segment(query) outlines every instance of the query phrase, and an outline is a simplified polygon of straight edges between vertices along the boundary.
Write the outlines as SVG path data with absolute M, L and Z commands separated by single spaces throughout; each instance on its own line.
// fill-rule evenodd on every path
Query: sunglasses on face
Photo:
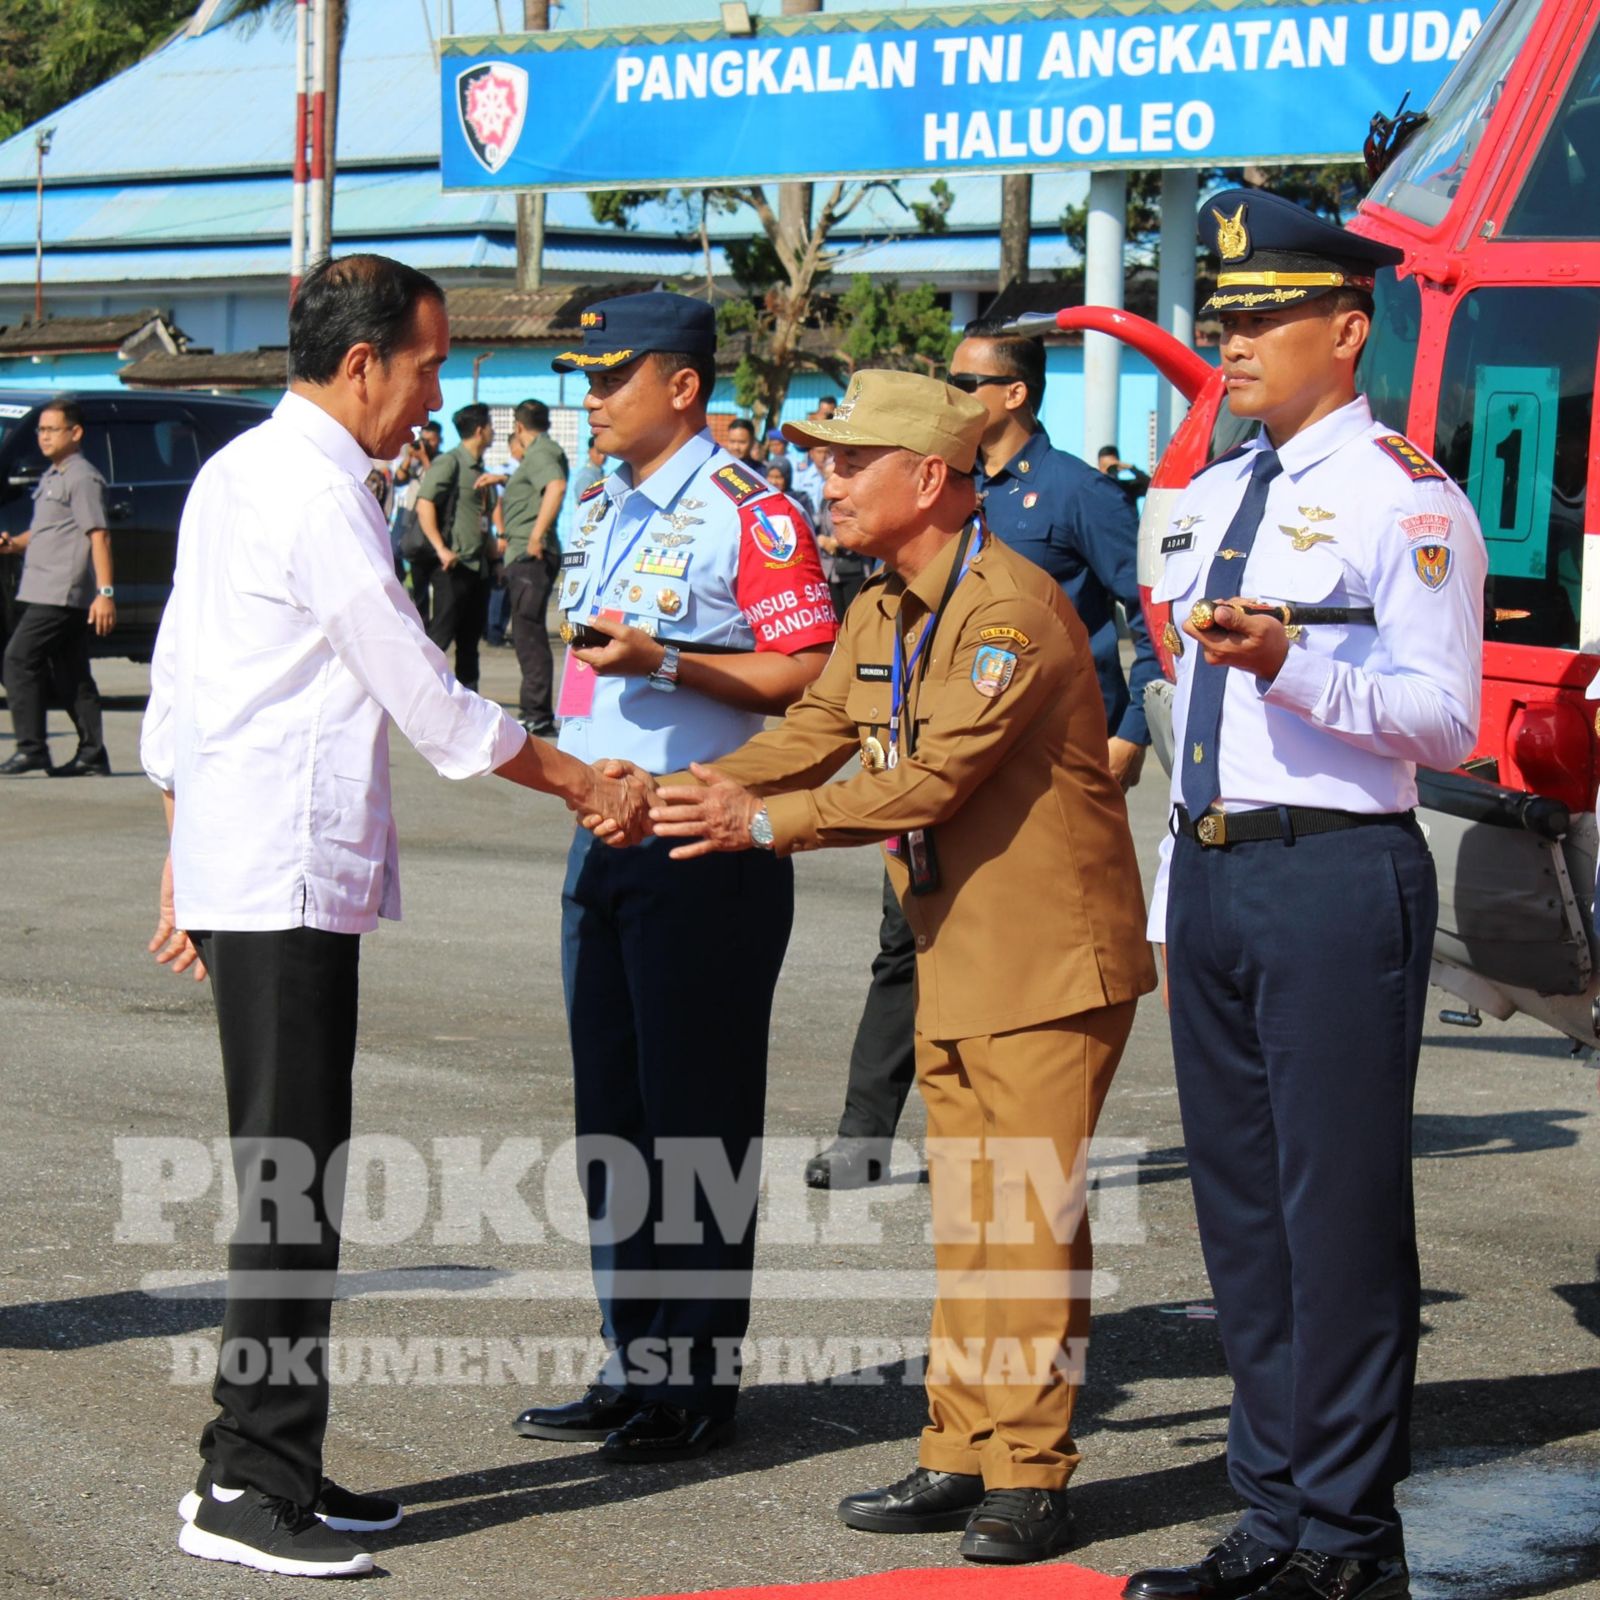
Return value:
M 1019 381 L 1011 375 L 981 374 L 961 372 L 950 374 L 947 381 L 950 385 L 967 394 L 975 394 L 979 388 L 988 385 L 1007 385 Z

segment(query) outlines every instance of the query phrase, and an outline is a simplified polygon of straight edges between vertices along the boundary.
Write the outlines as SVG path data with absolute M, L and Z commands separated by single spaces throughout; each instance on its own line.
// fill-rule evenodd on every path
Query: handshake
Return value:
M 760 797 L 706 764 L 692 763 L 689 770 L 696 783 L 662 785 L 655 776 L 631 762 L 609 757 L 592 765 L 586 802 L 572 805 L 582 826 L 608 845 L 620 848 L 635 844 L 649 836 L 689 840 L 671 850 L 672 859 L 688 859 L 720 851 L 744 850 L 752 846 L 750 823 L 762 805 Z

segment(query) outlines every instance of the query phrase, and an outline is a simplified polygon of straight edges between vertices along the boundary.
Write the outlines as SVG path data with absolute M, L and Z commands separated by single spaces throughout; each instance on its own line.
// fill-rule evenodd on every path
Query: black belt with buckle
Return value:
M 1172 812 L 1172 831 L 1206 848 L 1225 847 L 1241 843 L 1268 840 L 1291 842 L 1297 837 L 1347 830 L 1376 824 L 1404 822 L 1412 818 L 1413 812 L 1365 814 L 1336 810 L 1281 806 L 1238 812 L 1210 811 L 1194 820 L 1183 805 L 1177 805 Z

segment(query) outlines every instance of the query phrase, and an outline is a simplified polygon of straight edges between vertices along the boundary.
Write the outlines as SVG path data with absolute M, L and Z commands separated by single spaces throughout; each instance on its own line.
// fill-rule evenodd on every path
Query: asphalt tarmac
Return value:
M 866 1195 L 808 1195 L 798 1168 L 832 1131 L 877 929 L 879 868 L 873 851 L 817 853 L 799 859 L 797 922 L 775 1008 L 758 1291 L 738 1442 L 696 1463 L 631 1470 L 606 1467 L 589 1449 L 524 1441 L 509 1426 L 519 1409 L 580 1392 L 598 1327 L 573 1211 L 570 1080 L 557 955 L 557 901 L 571 824 L 563 808 L 492 779 L 451 785 L 395 738 L 406 920 L 365 941 L 356 1128 L 374 1141 L 351 1203 L 327 1466 L 345 1484 L 399 1493 L 409 1512 L 398 1531 L 373 1537 L 378 1591 L 398 1599 L 480 1594 L 591 1600 L 959 1563 L 955 1535 L 892 1538 L 847 1531 L 833 1516 L 840 1495 L 897 1478 L 913 1464 L 930 1283 L 926 1188 L 915 1180 L 922 1113 L 913 1099 L 896 1181 Z M 160 805 L 135 760 L 145 669 L 102 662 L 113 779 L 60 783 L 30 776 L 0 788 L 0 1063 L 4 1086 L 0 1204 L 0 1594 L 85 1597 L 321 1595 L 327 1586 L 214 1566 L 178 1554 L 175 1504 L 192 1480 L 219 1315 L 221 1185 L 213 1142 L 225 1127 L 209 993 L 156 967 L 145 951 L 164 841 Z M 1476 1600 L 1600 1591 L 1600 1314 L 1596 1068 L 1536 1026 L 1520 1020 L 1466 1032 L 1430 1022 L 1418 1089 L 1417 1180 L 1426 1303 L 1407 1515 L 1416 1596 Z M 1236 1511 L 1221 1458 L 1228 1391 L 1195 1232 L 1164 1015 L 1147 999 L 1107 1106 L 1094 1159 L 1098 1308 L 1077 1432 L 1085 1461 L 1073 1485 L 1082 1563 L 1105 1572 L 1196 1556 Z M 1159 769 L 1134 793 L 1133 822 L 1149 865 L 1165 804 Z M 509 699 L 515 672 L 509 652 L 489 651 L 485 687 Z M 54 717 L 58 760 L 72 742 Z

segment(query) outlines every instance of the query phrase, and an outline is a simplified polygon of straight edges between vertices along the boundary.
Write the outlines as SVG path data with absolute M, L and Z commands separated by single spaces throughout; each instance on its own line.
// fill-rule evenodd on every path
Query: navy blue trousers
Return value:
M 793 865 L 756 849 L 675 863 L 664 840 L 616 851 L 579 830 L 571 849 L 563 898 L 563 970 L 575 1073 L 575 1118 L 603 1335 L 614 1353 L 602 1376 L 639 1394 L 721 1417 L 731 1415 L 737 1402 L 738 1346 L 748 1327 L 771 1006 L 793 919 Z
M 1269 1546 L 1364 1558 L 1400 1553 L 1404 1541 L 1393 1489 L 1409 1472 L 1409 1418 L 1419 1330 L 1420 1291 L 1411 1176 L 1412 1104 L 1437 906 L 1435 872 L 1418 827 L 1408 819 L 1282 842 L 1266 841 L 1208 850 L 1180 836 L 1173 843 L 1167 929 L 1171 1024 L 1180 1103 L 1201 1238 L 1234 1393 L 1227 1441 L 1230 1479 L 1249 1506 L 1241 1526 Z

